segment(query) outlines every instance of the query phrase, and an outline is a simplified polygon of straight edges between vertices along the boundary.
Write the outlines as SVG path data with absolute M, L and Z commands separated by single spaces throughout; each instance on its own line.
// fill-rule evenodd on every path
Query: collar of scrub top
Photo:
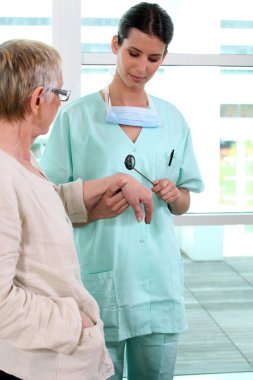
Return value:
M 148 108 L 141 107 L 125 106 L 112 106 L 111 103 L 109 93 L 109 86 L 106 86 L 104 90 L 106 110 L 106 121 L 117 124 L 122 125 L 136 126 L 146 128 L 156 128 L 161 126 L 161 122 L 156 110 L 153 102 L 147 93 L 148 103 Z

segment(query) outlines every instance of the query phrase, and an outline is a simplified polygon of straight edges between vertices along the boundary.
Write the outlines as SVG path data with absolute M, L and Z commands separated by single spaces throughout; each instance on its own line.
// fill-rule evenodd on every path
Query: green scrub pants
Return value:
M 111 380 L 123 380 L 124 356 L 124 352 L 126 348 L 127 374 L 127 380 L 173 380 L 177 353 L 178 342 L 180 334 L 162 334 L 154 333 L 152 334 L 138 337 L 130 338 L 126 340 L 117 342 L 107 342 L 106 344 L 114 363 L 115 375 L 109 378 Z

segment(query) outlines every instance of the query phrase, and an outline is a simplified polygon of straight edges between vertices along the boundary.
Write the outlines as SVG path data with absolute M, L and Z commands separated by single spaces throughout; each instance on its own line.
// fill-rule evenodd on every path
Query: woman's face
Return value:
M 32 135 L 33 139 L 39 136 L 39 135 L 43 135 L 47 133 L 54 119 L 59 108 L 61 103 L 60 99 L 58 95 L 52 92 L 50 101 L 47 99 L 44 91 L 42 91 L 40 97 L 40 111 L 36 120 L 36 121 L 33 126 L 33 131 Z M 61 89 L 63 81 L 61 76 L 60 77 L 57 82 L 57 87 Z
M 48 113 L 46 114 L 46 118 L 45 123 L 47 130 L 47 132 L 49 128 L 54 119 L 59 108 L 61 104 L 61 102 L 59 96 L 56 94 L 54 92 L 51 100 L 47 102 L 47 107 Z M 61 80 L 57 87 L 60 88 L 62 87 L 62 80 Z
M 135 28 L 130 30 L 128 38 L 123 40 L 122 46 L 118 46 L 117 40 L 117 36 L 113 36 L 112 49 L 115 54 L 117 54 L 117 69 L 116 76 L 117 74 L 126 86 L 133 88 L 143 88 L 148 81 L 150 80 L 161 64 L 165 56 L 165 43 L 163 42 L 155 36 L 146 34 Z

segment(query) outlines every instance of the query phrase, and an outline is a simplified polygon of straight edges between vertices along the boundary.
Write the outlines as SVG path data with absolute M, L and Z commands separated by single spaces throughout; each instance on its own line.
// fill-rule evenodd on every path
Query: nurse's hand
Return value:
M 127 174 L 124 174 L 124 178 L 126 178 L 127 182 L 125 186 L 121 190 L 126 200 L 132 207 L 135 213 L 137 221 L 140 222 L 143 220 L 143 213 L 141 205 L 142 204 L 144 205 L 145 215 L 145 223 L 150 224 L 152 218 L 153 208 L 153 204 L 152 191 L 146 187 L 133 177 Z
M 164 201 L 168 203 L 173 202 L 179 198 L 180 196 L 179 190 L 173 182 L 166 178 L 156 181 L 154 181 L 155 184 L 151 190 L 160 198 L 164 200 Z
M 88 211 L 88 223 L 99 219 L 112 218 L 116 217 L 125 211 L 129 206 L 129 205 L 124 196 L 121 190 L 127 184 L 127 180 L 123 179 L 119 180 L 111 185 L 100 199 L 94 208 Z
M 172 213 L 176 215 L 180 215 L 184 213 L 189 209 L 190 203 L 190 198 L 189 191 L 184 188 L 177 188 L 176 185 L 167 178 L 162 179 L 154 182 L 155 184 L 151 190 L 160 198 L 166 202 Z

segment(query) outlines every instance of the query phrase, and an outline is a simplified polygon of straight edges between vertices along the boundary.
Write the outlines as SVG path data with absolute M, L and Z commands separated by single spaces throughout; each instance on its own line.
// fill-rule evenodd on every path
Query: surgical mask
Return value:
M 150 128 L 156 128 L 162 125 L 161 123 L 152 100 L 148 97 L 149 108 L 138 107 L 128 106 L 112 106 L 109 95 L 108 86 L 104 90 L 105 97 L 106 111 L 106 121 L 109 122 L 122 125 L 136 126 Z

